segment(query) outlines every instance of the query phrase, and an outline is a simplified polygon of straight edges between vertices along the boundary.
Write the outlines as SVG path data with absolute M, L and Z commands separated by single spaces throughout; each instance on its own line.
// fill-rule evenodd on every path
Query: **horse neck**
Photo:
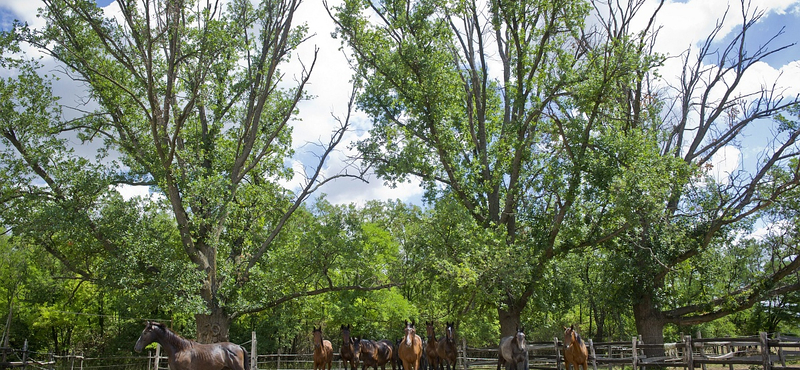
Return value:
M 159 337 L 157 341 L 164 349 L 168 354 L 174 354 L 182 350 L 191 346 L 192 341 L 191 341 L 180 336 L 165 328 L 165 332 L 163 336 Z

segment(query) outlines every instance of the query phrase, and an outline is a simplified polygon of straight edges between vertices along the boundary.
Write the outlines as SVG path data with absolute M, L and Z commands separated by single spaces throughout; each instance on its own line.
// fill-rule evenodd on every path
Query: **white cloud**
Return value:
M 738 148 L 731 146 L 726 146 L 722 148 L 713 156 L 711 161 L 712 167 L 709 171 L 711 176 L 719 183 L 726 184 L 730 182 L 730 175 L 739 169 L 741 160 L 741 152 Z
M 129 200 L 135 197 L 138 197 L 154 199 L 160 197 L 158 194 L 151 193 L 148 186 L 138 186 L 123 184 L 114 187 L 119 194 L 126 200 Z

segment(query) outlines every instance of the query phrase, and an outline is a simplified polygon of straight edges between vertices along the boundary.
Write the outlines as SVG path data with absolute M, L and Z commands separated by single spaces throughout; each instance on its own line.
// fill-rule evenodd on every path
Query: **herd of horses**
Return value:
M 374 370 L 386 370 L 386 363 L 390 364 L 393 370 L 456 370 L 457 350 L 454 323 L 446 322 L 444 337 L 437 339 L 433 323 L 426 322 L 427 341 L 425 341 L 417 334 L 414 322 L 406 321 L 403 338 L 394 343 L 386 339 L 377 341 L 350 336 L 350 325 L 341 325 L 342 345 L 340 349 L 340 356 L 345 365 L 349 365 L 350 370 L 356 370 L 359 362 L 364 370 L 371 366 Z M 240 345 L 228 342 L 202 344 L 184 338 L 173 332 L 163 324 L 155 322 L 147 322 L 145 327 L 135 345 L 134 350 L 139 352 L 146 346 L 154 342 L 159 343 L 168 357 L 169 369 L 174 370 L 250 370 L 250 359 L 246 350 Z M 518 328 L 515 335 L 501 338 L 498 350 L 498 359 L 497 370 L 528 370 L 528 352 L 523 328 Z M 577 370 L 587 370 L 588 362 L 587 347 L 573 326 L 564 327 L 564 349 L 565 370 L 570 370 L 570 364 Z M 331 370 L 333 359 L 333 346 L 329 340 L 323 339 L 322 328 L 313 327 L 313 370 Z

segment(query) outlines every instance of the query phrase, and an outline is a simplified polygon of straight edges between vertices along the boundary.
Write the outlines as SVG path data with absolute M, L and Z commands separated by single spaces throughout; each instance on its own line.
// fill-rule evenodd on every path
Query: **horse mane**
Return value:
M 194 341 L 184 338 L 171 330 L 163 324 L 156 322 L 152 322 L 151 325 L 158 328 L 164 332 L 164 334 L 161 339 L 165 342 L 160 344 L 165 346 L 168 344 L 173 347 L 175 351 L 181 350 L 190 347 Z

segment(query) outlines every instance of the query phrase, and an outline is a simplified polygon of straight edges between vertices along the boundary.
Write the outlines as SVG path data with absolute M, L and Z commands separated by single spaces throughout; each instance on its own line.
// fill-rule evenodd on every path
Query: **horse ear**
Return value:
M 570 329 L 574 330 L 574 324 L 571 324 Z

